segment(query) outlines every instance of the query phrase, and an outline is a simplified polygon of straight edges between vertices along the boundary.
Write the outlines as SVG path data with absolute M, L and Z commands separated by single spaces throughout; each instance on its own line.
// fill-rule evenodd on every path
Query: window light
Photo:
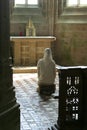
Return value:
M 28 3 L 26 4 L 31 4 L 35 5 L 38 4 L 38 0 L 15 0 L 15 5 L 18 4 L 23 4 Z
M 80 5 L 86 5 L 87 7 L 87 0 L 80 0 Z
M 38 4 L 38 0 L 28 0 L 28 4 L 33 4 L 34 5 Z
M 67 0 L 67 6 L 87 6 L 87 0 Z
M 15 0 L 15 5 L 18 4 L 25 4 L 25 0 Z
M 67 2 L 67 6 L 76 6 L 77 4 L 77 0 L 68 0 Z

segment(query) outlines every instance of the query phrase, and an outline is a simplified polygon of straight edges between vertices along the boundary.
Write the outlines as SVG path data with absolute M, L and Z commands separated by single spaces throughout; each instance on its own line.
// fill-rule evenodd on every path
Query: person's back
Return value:
M 52 89 L 52 85 L 54 89 L 55 87 L 54 88 L 55 84 L 54 86 L 55 81 L 56 73 L 55 63 L 53 59 L 52 60 L 52 56 L 51 49 L 50 48 L 46 48 L 44 52 L 44 57 L 38 61 L 37 67 L 38 73 L 38 84 L 40 89 L 42 86 L 43 89 L 51 86 Z
M 55 80 L 55 63 L 53 61 L 45 62 L 44 61 L 42 58 L 38 63 L 38 72 L 39 70 L 38 75 L 38 84 L 54 84 Z

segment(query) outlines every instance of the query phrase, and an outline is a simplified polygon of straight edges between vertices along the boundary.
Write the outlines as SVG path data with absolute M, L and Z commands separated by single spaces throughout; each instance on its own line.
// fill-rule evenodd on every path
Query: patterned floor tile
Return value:
M 50 97 L 50 99 L 46 100 L 46 101 L 42 99 L 39 95 L 36 90 L 37 90 L 38 85 L 37 84 L 37 73 L 26 73 L 24 74 L 13 74 L 13 84 L 15 87 L 15 89 L 17 101 L 20 105 L 21 117 L 21 130 L 47 130 L 48 128 L 49 127 L 56 123 L 56 122 L 58 118 L 58 99 L 53 99 L 55 98 Z M 59 84 L 58 80 L 58 76 L 57 76 L 55 81 L 56 83 L 56 90 L 55 94 L 58 94 L 58 84 Z

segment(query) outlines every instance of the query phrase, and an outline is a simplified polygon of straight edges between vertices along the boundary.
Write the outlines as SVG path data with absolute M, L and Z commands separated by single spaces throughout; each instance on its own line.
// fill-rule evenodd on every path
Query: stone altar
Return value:
M 51 36 L 29 36 L 13 37 L 14 36 L 10 37 L 11 44 L 13 44 L 13 54 L 14 66 L 36 66 L 37 64 L 38 59 L 42 57 L 43 55 L 44 50 L 45 48 L 49 48 L 53 49 L 53 46 L 55 42 L 53 42 L 57 39 L 55 37 Z

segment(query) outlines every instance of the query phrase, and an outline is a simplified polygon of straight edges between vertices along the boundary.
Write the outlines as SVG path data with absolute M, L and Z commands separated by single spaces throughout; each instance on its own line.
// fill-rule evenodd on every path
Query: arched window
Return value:
M 87 6 L 87 0 L 67 0 L 67 6 Z

